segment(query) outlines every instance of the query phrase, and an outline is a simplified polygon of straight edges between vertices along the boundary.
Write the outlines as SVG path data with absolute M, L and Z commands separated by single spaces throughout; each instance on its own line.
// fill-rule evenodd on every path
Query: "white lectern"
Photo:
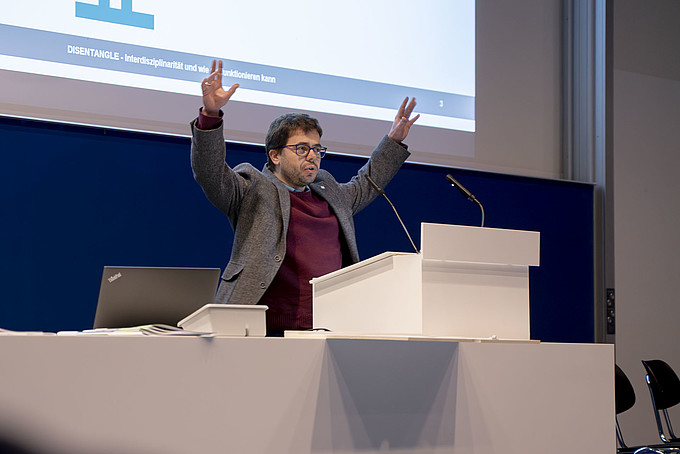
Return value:
M 529 312 L 529 266 L 539 266 L 540 232 L 535 232 L 439 224 L 423 223 L 421 227 L 421 250 L 420 254 L 387 252 L 312 280 L 313 292 L 313 322 L 315 328 L 324 328 L 343 333 L 422 335 L 471 338 L 530 339 Z

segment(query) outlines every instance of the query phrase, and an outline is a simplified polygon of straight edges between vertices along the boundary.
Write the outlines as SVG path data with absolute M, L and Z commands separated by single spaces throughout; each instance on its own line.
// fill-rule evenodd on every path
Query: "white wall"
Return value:
M 614 5 L 614 54 L 613 127 L 615 258 L 615 272 L 617 315 L 616 350 L 617 362 L 630 378 L 636 391 L 637 401 L 633 408 L 619 417 L 625 440 L 629 445 L 659 442 L 641 359 L 664 359 L 680 374 L 680 350 L 677 339 L 680 316 L 680 300 L 677 293 L 679 273 L 677 262 L 680 257 L 680 201 L 680 182 L 677 176 L 680 169 L 680 56 L 680 2 L 672 0 L 615 0 Z M 680 426 L 680 408 L 673 408 L 670 416 Z

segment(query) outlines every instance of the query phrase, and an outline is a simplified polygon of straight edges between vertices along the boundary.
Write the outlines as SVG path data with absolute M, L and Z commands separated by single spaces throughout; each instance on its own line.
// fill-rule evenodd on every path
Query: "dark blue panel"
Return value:
M 2 213 L 0 328 L 50 331 L 90 328 L 93 319 L 103 265 L 190 266 L 224 266 L 229 257 L 233 235 L 225 216 L 210 205 L 193 179 L 189 165 L 189 139 L 5 118 L 0 118 L 0 166 L 4 174 L 0 186 Z M 456 177 L 484 203 L 487 227 L 541 231 L 541 267 L 531 270 L 531 337 L 546 341 L 593 342 L 593 187 L 585 184 L 501 175 L 483 172 L 406 164 L 386 189 L 418 246 L 421 221 L 479 226 L 481 218 L 479 208 L 461 196 L 443 177 L 449 172 Z M 359 248 L 363 259 L 387 250 L 410 251 L 411 247 L 387 201 L 379 199 L 356 217 Z M 351 177 L 366 159 L 328 155 L 322 164 L 340 180 Z M 266 160 L 261 147 L 229 144 L 228 163 L 248 161 L 260 168 Z

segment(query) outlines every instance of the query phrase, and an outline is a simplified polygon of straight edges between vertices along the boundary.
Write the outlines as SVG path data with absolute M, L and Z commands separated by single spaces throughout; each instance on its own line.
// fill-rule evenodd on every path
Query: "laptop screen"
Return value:
M 204 305 L 214 301 L 220 274 L 220 268 L 191 268 L 104 266 L 95 318 L 93 328 L 118 328 L 152 324 L 164 324 L 176 326 L 178 322 Z

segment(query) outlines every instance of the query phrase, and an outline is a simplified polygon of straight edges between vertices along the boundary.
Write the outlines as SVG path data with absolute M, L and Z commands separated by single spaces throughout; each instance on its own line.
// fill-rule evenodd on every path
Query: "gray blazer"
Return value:
M 286 238 L 290 213 L 290 192 L 267 167 L 260 171 L 248 163 L 239 164 L 232 170 L 225 162 L 225 144 L 222 126 L 213 130 L 199 130 L 195 120 L 191 123 L 192 133 L 191 163 L 195 179 L 201 186 L 208 199 L 228 217 L 235 234 L 231 257 L 225 269 L 216 297 L 216 303 L 243 304 L 257 304 L 277 273 L 286 253 Z M 410 154 L 405 148 L 385 136 L 373 152 L 370 159 L 348 183 L 338 183 L 329 172 L 321 169 L 315 181 L 309 185 L 314 194 L 327 201 L 338 220 L 342 237 L 352 264 L 359 260 L 353 216 L 375 199 L 378 194 L 373 190 L 365 176 L 370 175 L 379 186 L 384 187 L 393 177 Z

